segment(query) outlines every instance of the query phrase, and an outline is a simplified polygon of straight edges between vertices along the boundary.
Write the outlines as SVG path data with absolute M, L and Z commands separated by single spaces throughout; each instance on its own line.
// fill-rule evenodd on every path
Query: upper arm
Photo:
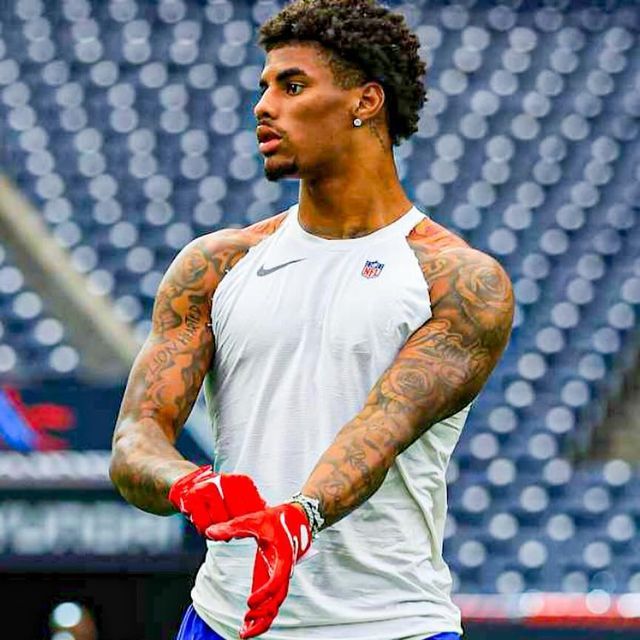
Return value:
M 383 411 L 397 425 L 397 448 L 401 451 L 433 424 L 457 412 L 473 400 L 488 379 L 507 343 L 511 331 L 514 302 L 510 280 L 500 265 L 491 257 L 478 251 L 465 247 L 441 252 L 437 257 L 424 261 L 422 267 L 429 286 L 433 316 L 411 335 L 391 365 L 378 381 L 368 398 L 365 413 Z
M 173 443 L 176 439 L 193 406 L 205 375 L 209 369 L 214 349 L 214 344 L 210 321 L 212 295 L 219 277 L 219 262 L 212 256 L 210 242 L 205 237 L 192 242 L 180 252 L 167 271 L 158 289 L 152 315 L 152 328 L 133 364 L 121 407 L 116 434 L 129 424 L 151 417 L 161 428 Z
M 116 438 L 125 431 L 127 426 L 148 418 L 160 427 L 171 441 L 175 441 L 196 400 L 204 378 L 210 367 L 215 348 L 213 333 L 210 324 L 212 299 L 216 288 L 224 276 L 257 242 L 275 231 L 285 218 L 286 212 L 262 221 L 243 229 L 222 230 L 194 240 L 180 252 L 167 271 L 158 289 L 152 316 L 152 329 L 133 365 L 123 399 L 116 431 Z

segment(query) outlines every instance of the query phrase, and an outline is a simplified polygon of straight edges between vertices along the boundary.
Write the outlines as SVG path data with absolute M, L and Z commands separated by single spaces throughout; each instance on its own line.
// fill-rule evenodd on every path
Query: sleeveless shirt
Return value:
M 214 293 L 211 318 L 215 344 L 214 363 L 204 386 L 214 432 L 217 471 L 251 475 L 268 504 L 280 504 L 300 489 L 337 432 L 361 410 L 371 389 L 412 333 L 431 317 L 428 284 L 406 237 L 426 216 L 415 207 L 392 223 L 368 235 L 350 239 L 325 239 L 306 232 L 298 222 L 298 205 L 291 206 L 278 229 L 254 246 L 224 277 Z M 270 640 L 346 640 L 421 640 L 429 635 L 447 631 L 461 633 L 460 612 L 451 599 L 451 575 L 441 555 L 447 506 L 445 472 L 471 406 L 432 426 L 397 458 L 376 494 L 349 515 L 320 533 L 307 557 L 296 566 L 288 594 L 270 630 L 260 637 Z M 197 612 L 222 638 L 236 638 L 246 609 L 256 546 L 254 540 L 236 540 L 226 543 L 207 541 L 207 553 L 191 594 Z

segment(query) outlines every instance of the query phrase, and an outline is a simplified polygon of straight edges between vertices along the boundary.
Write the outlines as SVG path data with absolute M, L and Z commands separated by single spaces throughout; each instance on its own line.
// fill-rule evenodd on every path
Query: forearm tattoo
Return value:
M 432 318 L 413 334 L 372 389 L 361 412 L 341 429 L 332 445 L 323 454 L 302 490 L 306 494 L 320 499 L 327 526 L 337 522 L 370 497 L 381 485 L 396 457 L 437 422 L 460 411 L 477 395 L 495 366 L 508 341 L 511 329 L 514 301 L 509 277 L 492 258 L 463 245 L 433 253 L 433 237 L 427 248 L 419 234 L 408 237 L 430 287 Z
M 179 454 L 174 444 L 196 400 L 204 378 L 211 366 L 214 349 L 214 338 L 210 324 L 212 299 L 215 289 L 224 276 L 246 253 L 251 246 L 270 233 L 282 222 L 282 215 L 245 229 L 220 232 L 196 240 L 181 252 L 167 272 L 159 288 L 154 307 L 151 332 L 134 363 L 125 392 L 115 431 L 111 469 L 112 479 L 125 498 L 142 509 L 156 513 L 170 513 L 173 509 L 166 497 L 172 482 L 195 467 Z

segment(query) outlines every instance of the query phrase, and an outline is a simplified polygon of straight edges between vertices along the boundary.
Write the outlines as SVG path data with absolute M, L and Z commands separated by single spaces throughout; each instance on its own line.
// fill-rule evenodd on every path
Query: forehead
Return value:
M 324 79 L 332 80 L 332 74 L 326 56 L 318 45 L 308 44 L 291 44 L 272 49 L 267 55 L 261 79 L 269 80 L 287 69 L 298 68 L 310 76 L 320 80 Z

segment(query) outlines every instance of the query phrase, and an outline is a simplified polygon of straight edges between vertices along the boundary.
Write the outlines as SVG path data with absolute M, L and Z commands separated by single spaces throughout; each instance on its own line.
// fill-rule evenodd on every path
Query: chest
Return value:
M 430 311 L 427 286 L 415 259 L 410 252 L 394 251 L 391 247 L 344 253 L 318 252 L 300 256 L 281 255 L 275 260 L 266 255 L 247 256 L 230 275 L 227 284 L 214 299 L 213 324 L 218 350 L 232 349 L 259 356 L 283 348 L 288 351 L 326 349 L 338 355 L 365 354 L 381 348 L 399 348 L 413 331 L 428 318 Z

